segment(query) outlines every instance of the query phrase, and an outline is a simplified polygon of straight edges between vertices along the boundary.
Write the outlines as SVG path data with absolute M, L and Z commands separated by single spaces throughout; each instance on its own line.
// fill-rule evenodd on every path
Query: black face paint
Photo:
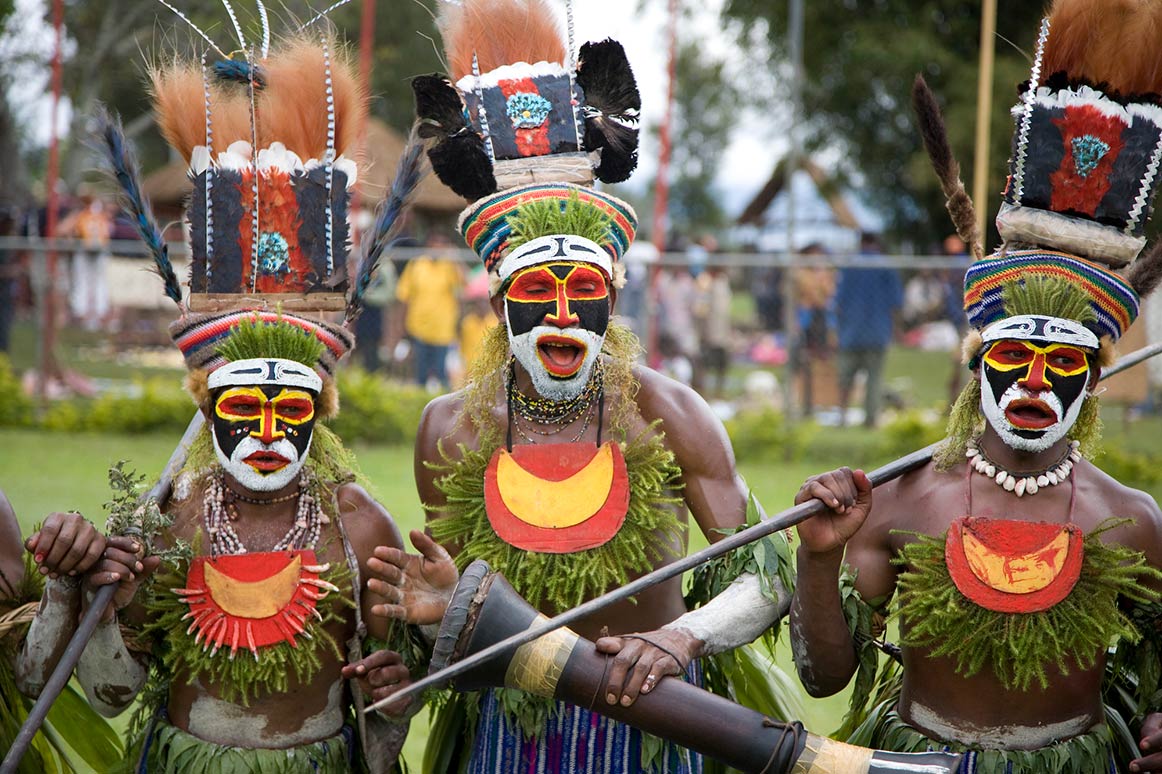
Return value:
M 1032 398 L 1051 391 L 1061 408 L 1057 422 L 1065 421 L 1071 407 L 1083 397 L 1089 380 L 1090 372 L 1086 352 L 1076 347 L 1045 341 L 1002 340 L 991 345 L 982 357 L 982 377 L 986 387 L 991 392 L 993 406 L 1000 406 L 1006 393 L 1019 383 L 1023 393 Z M 1008 431 L 1020 438 L 1035 440 L 1045 436 L 1051 427 L 1039 428 L 1021 427 L 1010 418 Z
M 518 336 L 528 332 L 538 325 L 553 325 L 563 328 L 575 325 L 601 336 L 605 334 L 610 318 L 610 301 L 607 281 L 599 271 L 586 264 L 568 263 L 553 263 L 528 268 L 515 275 L 505 294 L 511 336 Z
M 227 387 L 215 391 L 212 396 L 214 406 L 212 429 L 219 447 L 228 459 L 243 439 L 253 436 L 266 442 L 284 437 L 299 451 L 299 459 L 303 459 L 307 453 L 316 420 L 314 406 L 317 395 L 312 391 L 275 385 L 250 387 Z

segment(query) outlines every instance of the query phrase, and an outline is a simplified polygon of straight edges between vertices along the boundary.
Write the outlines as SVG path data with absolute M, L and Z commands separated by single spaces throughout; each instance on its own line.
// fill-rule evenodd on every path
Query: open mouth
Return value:
M 246 457 L 243 461 L 261 473 L 270 473 L 279 470 L 292 462 L 283 456 L 271 451 L 259 451 L 253 453 Z
M 546 335 L 537 338 L 537 352 L 542 363 L 550 375 L 557 378 L 569 378 L 575 375 L 580 369 L 584 361 L 587 349 L 584 343 L 567 337 L 552 335 Z
M 1005 408 L 1005 416 L 1013 426 L 1022 429 L 1037 430 L 1044 429 L 1056 424 L 1059 420 L 1054 410 L 1046 403 L 1040 400 L 1023 398 L 1014 400 Z

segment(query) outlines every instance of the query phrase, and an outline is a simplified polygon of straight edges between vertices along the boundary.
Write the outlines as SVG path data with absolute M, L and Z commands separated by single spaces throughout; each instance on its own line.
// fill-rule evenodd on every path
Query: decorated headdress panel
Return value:
M 609 226 L 596 235 L 562 231 L 560 235 L 584 238 L 607 256 L 592 262 L 612 277 L 636 230 L 636 216 L 627 203 L 588 187 L 596 180 L 612 184 L 627 179 L 637 164 L 639 94 L 623 48 L 613 40 L 585 44 L 574 58 L 571 2 L 565 3 L 568 10 L 567 36 L 563 34 L 550 0 L 440 0 L 438 18 L 450 74 L 426 76 L 413 80 L 421 135 L 432 140 L 428 153 L 435 172 L 447 186 L 474 203 L 460 217 L 460 231 L 494 278 L 507 276 L 505 260 L 524 241 L 513 238 L 512 218 L 528 217 L 529 207 L 553 203 L 570 223 L 570 207 L 593 209 L 609 220 Z
M 308 335 L 320 348 L 309 364 L 327 381 L 355 341 L 347 327 L 363 309 L 363 295 L 400 222 L 400 217 L 422 176 L 422 145 L 414 135 L 401 158 L 396 176 L 365 241 L 366 251 L 358 275 L 350 281 L 347 273 L 349 243 L 348 208 L 357 173 L 353 157 L 367 114 L 367 98 L 344 47 L 331 38 L 324 12 L 271 43 L 269 16 L 261 0 L 253 0 L 262 36 L 248 41 L 232 4 L 223 3 L 238 44 L 220 45 L 167 1 L 160 2 L 190 26 L 204 44 L 202 54 L 192 59 L 173 57 L 149 73 L 155 114 L 164 137 L 185 159 L 194 189 L 187 210 L 192 261 L 187 298 L 169 260 L 168 250 L 142 193 L 138 166 L 117 119 L 102 115 L 101 136 L 125 206 L 150 250 L 168 295 L 182 312 L 170 331 L 191 370 L 206 375 L 233 359 L 227 354 L 238 331 L 265 331 L 249 341 L 260 349 L 264 342 L 277 349 L 282 338 Z M 326 321 L 325 313 L 346 310 L 343 327 Z

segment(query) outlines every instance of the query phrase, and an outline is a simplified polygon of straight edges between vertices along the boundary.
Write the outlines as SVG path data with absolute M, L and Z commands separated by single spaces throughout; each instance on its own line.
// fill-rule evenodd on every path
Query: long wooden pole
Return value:
M 977 230 L 983 243 L 987 241 L 984 223 L 988 193 L 989 149 L 996 24 L 996 0 L 983 0 L 980 42 L 980 63 L 979 67 L 973 181 L 973 200 L 976 206 Z
M 428 688 L 443 685 L 449 680 L 504 652 L 536 639 L 556 629 L 567 626 L 619 601 L 638 594 L 651 587 L 701 565 L 710 560 L 784 529 L 794 526 L 826 509 L 821 501 L 811 500 L 783 511 L 755 525 L 725 538 L 710 546 L 662 568 L 642 576 L 625 585 L 490 646 L 414 683 L 394 694 L 367 707 L 365 713 L 381 708 L 418 694 Z M 920 449 L 885 465 L 867 474 L 873 486 L 877 487 L 929 463 L 942 441 Z M 1103 380 L 1162 352 L 1162 344 L 1156 344 L 1131 352 L 1101 374 Z

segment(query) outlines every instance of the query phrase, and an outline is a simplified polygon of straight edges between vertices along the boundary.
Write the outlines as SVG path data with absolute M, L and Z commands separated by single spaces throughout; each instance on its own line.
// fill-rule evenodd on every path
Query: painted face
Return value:
M 214 444 L 219 462 L 241 485 L 253 491 L 275 491 L 289 484 L 299 473 L 306 460 L 312 439 L 315 420 L 315 392 L 277 385 L 236 386 L 223 389 L 215 395 L 212 422 Z
M 515 274 L 505 293 L 505 312 L 510 343 L 514 355 L 529 374 L 538 393 L 551 400 L 564 400 L 577 396 L 586 385 L 603 342 L 610 318 L 610 298 L 608 282 L 603 274 L 592 265 L 574 262 L 556 262 L 525 268 Z
M 1031 452 L 1044 451 L 1064 437 L 1076 420 L 1083 402 L 1090 373 L 1087 351 L 1075 346 L 1057 343 L 1006 339 L 991 343 L 982 356 L 982 408 L 987 420 L 1005 443 L 1015 449 Z

